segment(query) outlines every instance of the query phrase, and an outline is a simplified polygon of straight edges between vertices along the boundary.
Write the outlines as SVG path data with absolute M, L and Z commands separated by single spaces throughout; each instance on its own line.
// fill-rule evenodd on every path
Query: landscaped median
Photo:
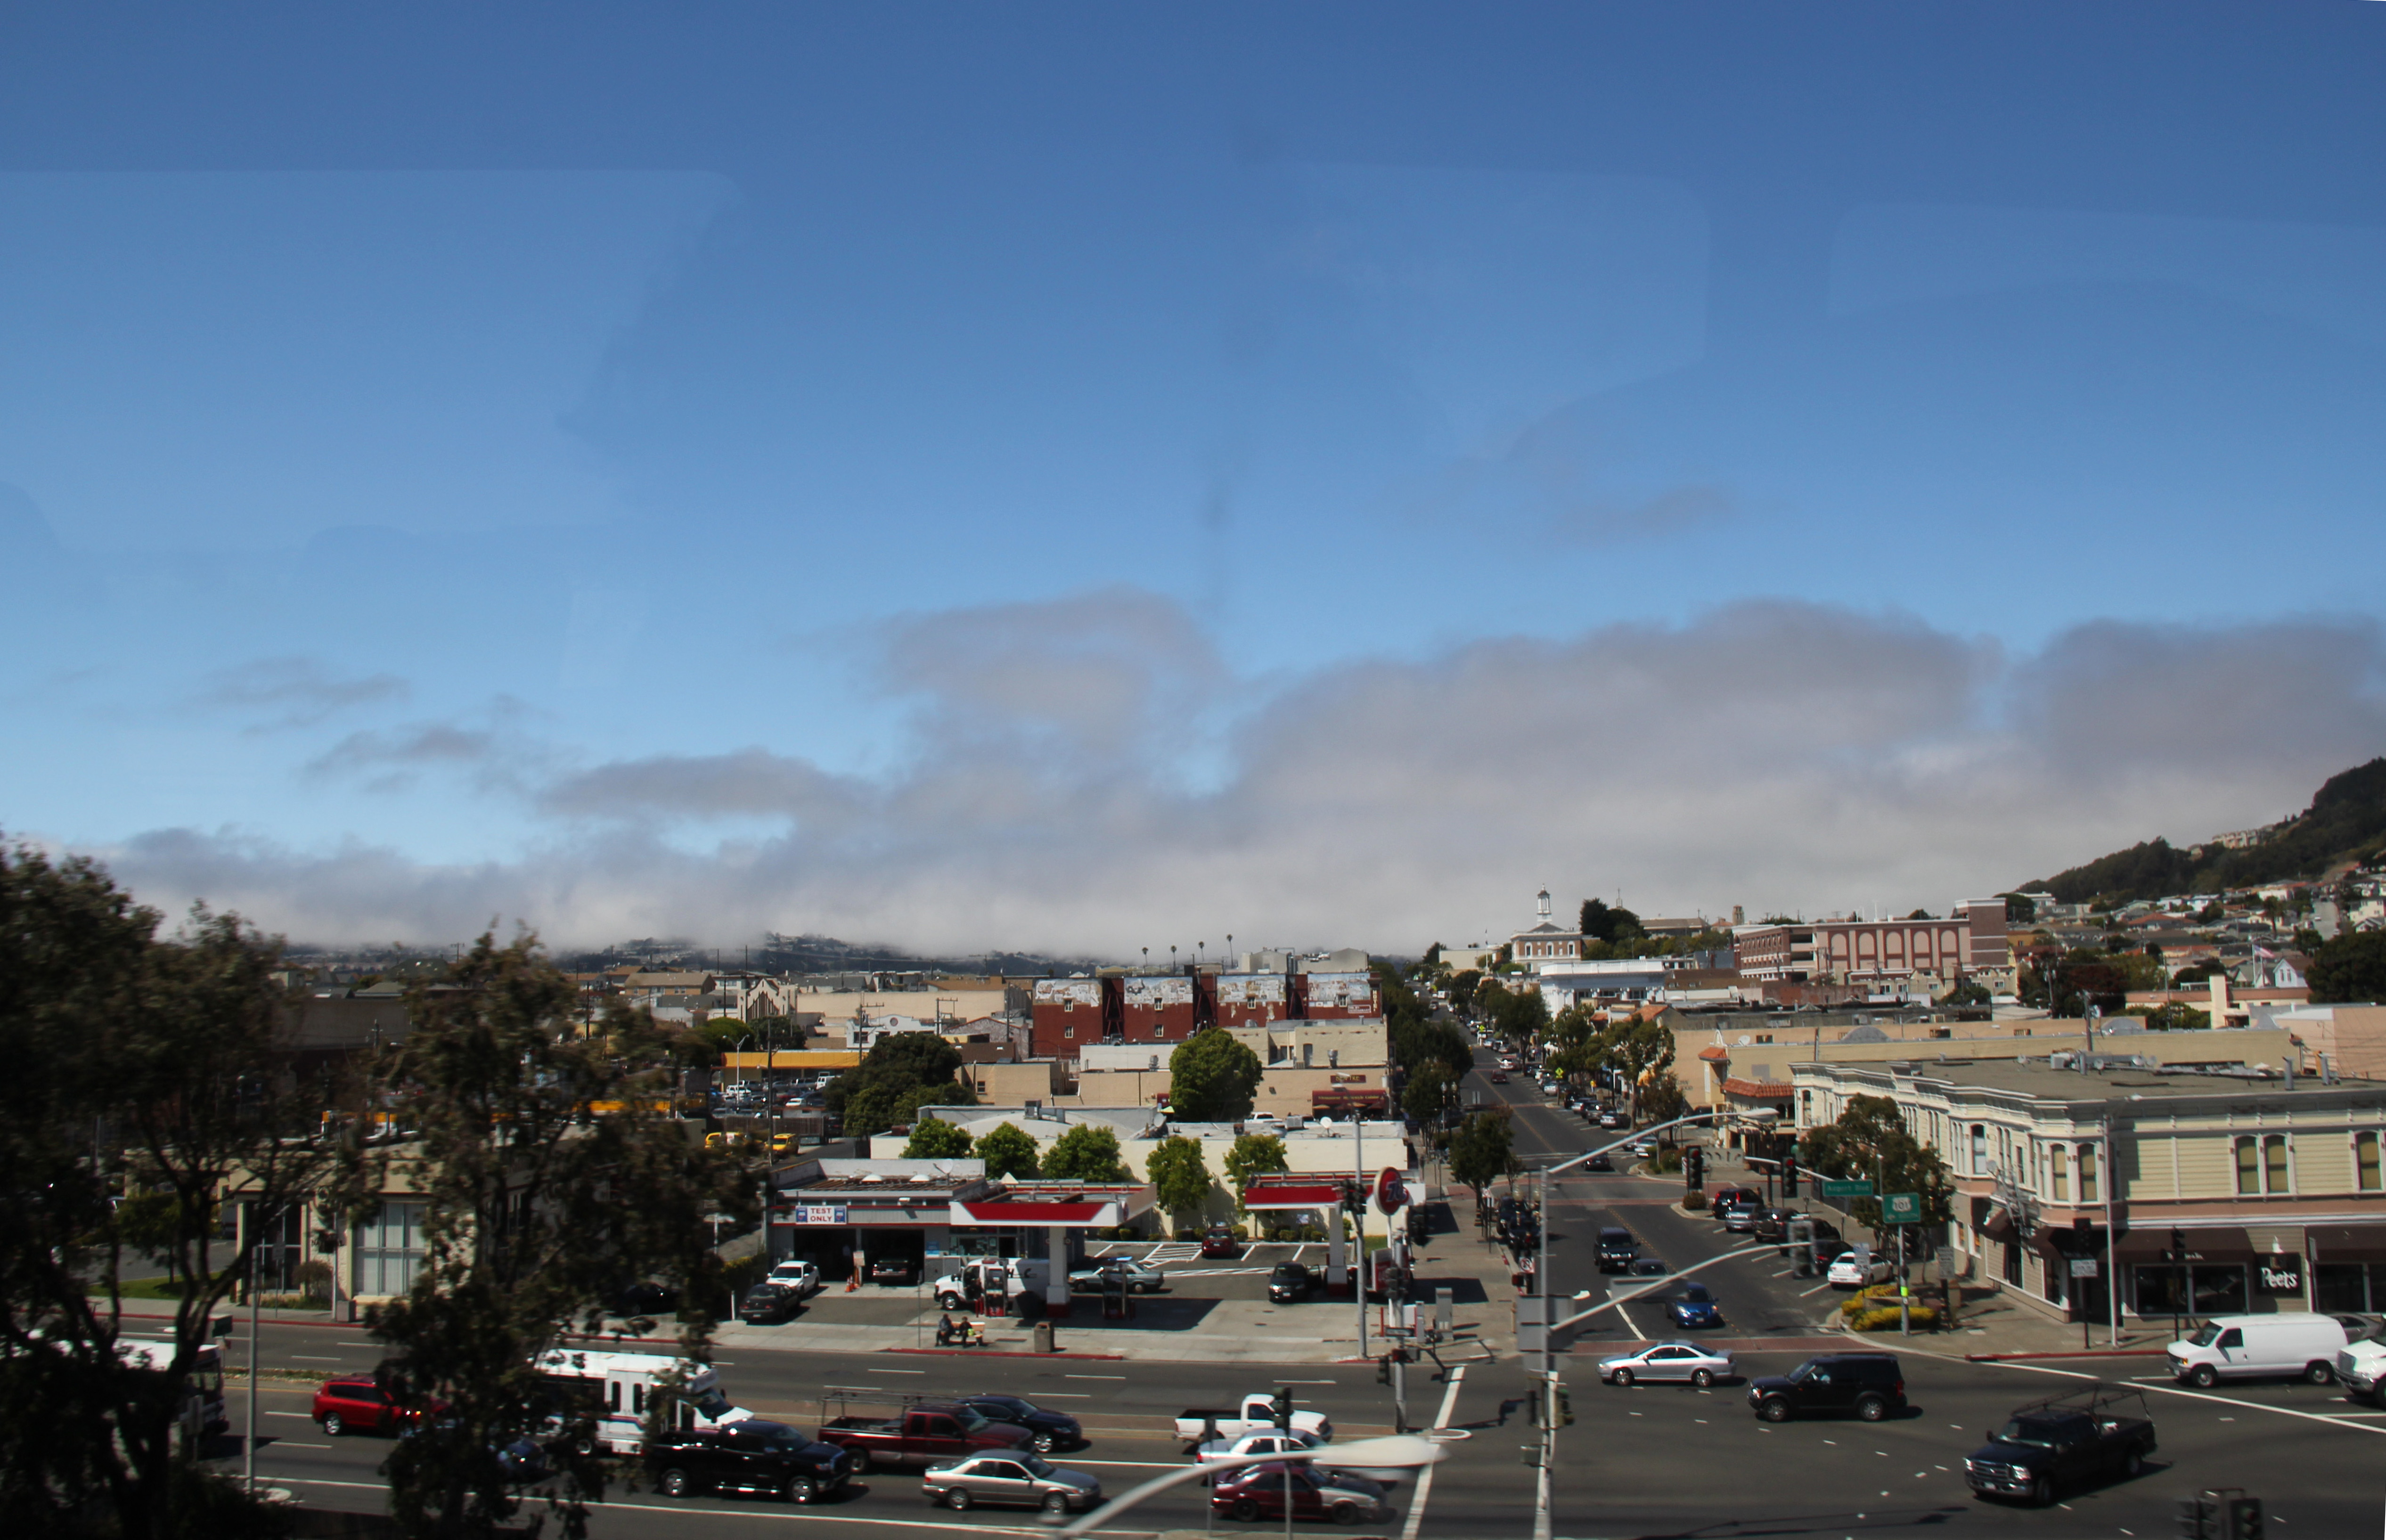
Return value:
M 1838 1307 L 1844 1325 L 1849 1330 L 1862 1332 L 1897 1329 L 1901 1322 L 1901 1311 L 1897 1284 L 1877 1284 L 1858 1292 Z M 1938 1308 L 1911 1296 L 1903 1310 L 1904 1319 L 1913 1329 L 1936 1330 L 1939 1321 Z

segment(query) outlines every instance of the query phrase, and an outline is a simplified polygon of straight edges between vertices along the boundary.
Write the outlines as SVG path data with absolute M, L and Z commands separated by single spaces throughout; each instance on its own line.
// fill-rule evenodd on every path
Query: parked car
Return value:
M 2136 1478 L 2156 1446 L 2156 1434 L 2140 1390 L 2099 1384 L 2091 1390 L 2049 1398 L 2018 1408 L 1988 1442 L 1965 1459 L 1966 1484 L 1980 1496 L 2021 1496 L 2042 1508 L 2082 1481 L 2110 1474 Z
M 1243 1522 L 1285 1519 L 1288 1496 L 1292 1518 L 1325 1519 L 1340 1524 L 1355 1523 L 1385 1510 L 1382 1486 L 1350 1472 L 1270 1462 L 1222 1475 L 1212 1486 L 1212 1509 Z
M 1104 1291 L 1115 1282 L 1122 1282 L 1129 1292 L 1151 1294 L 1162 1291 L 1166 1285 L 1166 1274 L 1159 1268 L 1135 1258 L 1115 1256 L 1096 1258 L 1084 1268 L 1072 1271 L 1067 1277 L 1073 1292 Z
M 1628 1120 L 1625 1111 L 1615 1108 L 1607 1108 L 1599 1114 L 1599 1124 L 1603 1130 L 1619 1131 L 1628 1126 Z
M 870 1261 L 866 1274 L 867 1282 L 890 1286 L 912 1286 L 920 1281 L 921 1265 L 918 1260 L 906 1257 L 884 1257 Z
M 1314 1291 L 1319 1279 L 1305 1265 L 1296 1262 L 1278 1263 L 1270 1272 L 1267 1286 L 1268 1298 L 1273 1302 L 1285 1303 L 1305 1299 Z
M 749 1289 L 739 1303 L 737 1316 L 742 1322 L 756 1324 L 776 1324 L 791 1319 L 802 1309 L 802 1296 L 794 1287 L 764 1281 Z
M 982 1455 L 936 1463 L 924 1471 L 923 1491 L 927 1500 L 961 1511 L 977 1505 L 1037 1508 L 1052 1515 L 1082 1511 L 1100 1504 L 1101 1491 L 1098 1478 L 1083 1471 L 1056 1467 L 1033 1454 L 1023 1455 Z
M 674 1431 L 647 1443 L 641 1459 L 659 1493 L 675 1498 L 704 1491 L 765 1494 L 803 1504 L 843 1488 L 856 1468 L 850 1455 L 830 1444 L 810 1440 L 785 1423 L 747 1419 L 712 1429 Z
M 1723 1205 L 1717 1211 L 1727 1232 L 1747 1233 L 1752 1230 L 1755 1219 L 1763 1206 L 1760 1198 L 1752 1195 L 1745 1197 L 1735 1197 Z
M 2332 1316 L 2303 1312 L 2215 1316 L 2189 1337 L 2171 1343 L 2166 1350 L 2173 1375 L 2181 1382 L 2207 1389 L 2223 1378 L 2299 1377 L 2322 1385 L 2335 1379 L 2337 1358 L 2348 1346 L 2344 1324 Z
M 1627 1387 L 1640 1381 L 1689 1383 L 1702 1388 L 1735 1376 L 1734 1358 L 1729 1351 L 1714 1351 L 1689 1342 L 1672 1340 L 1600 1360 L 1599 1374 L 1603 1383 Z
M 1023 1398 L 1005 1394 L 986 1394 L 961 1397 L 961 1404 L 992 1421 L 1004 1422 L 1025 1429 L 1030 1434 L 1032 1447 L 1039 1454 L 1063 1447 L 1075 1447 L 1085 1443 L 1081 1422 L 1072 1414 L 1040 1408 Z
M 1605 1273 L 1628 1271 L 1639 1254 L 1638 1242 L 1627 1228 L 1610 1226 L 1599 1231 L 1596 1246 L 1596 1261 L 1599 1272 Z
M 1886 1281 L 1893 1275 L 1893 1269 L 1888 1261 L 1877 1257 L 1867 1246 L 1854 1246 L 1836 1256 L 1828 1265 L 1826 1275 L 1827 1283 L 1834 1287 L 1857 1288 Z
M 800 1297 L 818 1292 L 822 1284 L 821 1271 L 816 1262 L 801 1258 L 788 1258 L 776 1263 L 766 1276 L 764 1282 L 793 1288 Z
M 347 1432 L 396 1434 L 417 1420 L 421 1412 L 397 1406 L 384 1390 L 370 1376 L 334 1378 L 320 1386 L 315 1394 L 310 1415 L 327 1435 L 337 1436 Z
M 1704 1328 L 1720 1327 L 1725 1323 L 1719 1301 L 1704 1284 L 1695 1282 L 1684 1283 L 1679 1292 L 1666 1298 L 1663 1305 L 1670 1321 L 1679 1328 Z
M 1205 1233 L 1201 1242 L 1199 1253 L 1201 1258 L 1211 1259 L 1228 1259 L 1238 1258 L 1242 1251 L 1242 1243 L 1237 1240 L 1229 1227 L 1219 1225 L 1211 1227 Z
M 1744 1203 L 1754 1208 L 1763 1208 L 1763 1195 L 1752 1187 L 1725 1185 L 1716 1188 L 1710 1196 L 1710 1210 L 1719 1221 L 1724 1218 L 1726 1208 L 1737 1203 Z
M 622 1319 L 657 1316 L 677 1310 L 679 1295 L 675 1289 L 657 1282 L 647 1281 L 630 1284 L 617 1294 L 613 1302 L 613 1314 Z
M 1752 1382 L 1747 1397 L 1757 1417 L 1777 1423 L 1807 1413 L 1852 1411 L 1865 1421 L 1879 1421 L 1907 1406 L 1902 1365 L 1893 1355 L 1882 1353 L 1827 1354 L 1811 1358 L 1786 1376 L 1765 1376 Z

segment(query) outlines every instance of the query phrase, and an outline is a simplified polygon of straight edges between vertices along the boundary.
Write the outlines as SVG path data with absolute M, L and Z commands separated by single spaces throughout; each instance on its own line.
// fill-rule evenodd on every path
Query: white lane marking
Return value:
M 2359 1431 L 2386 1435 L 2386 1427 L 2371 1426 L 2334 1415 L 2327 1415 L 2219 1396 L 2172 1385 L 2155 1384 L 2148 1386 L 2157 1394 L 2239 1407 L 2242 1409 L 2269 1412 Z M 2097 1376 L 2078 1371 L 2054 1369 L 2027 1363 L 1991 1362 L 1990 1367 L 2082 1380 L 2093 1381 Z M 2234 1421 L 2235 1418 L 2221 1418 L 2226 1421 Z
M 1800 1297 L 1809 1296 L 1825 1289 L 1835 1286 L 1827 1282 L 1806 1291 L 1802 1291 Z
M 1428 1463 L 1418 1471 L 1414 1485 L 1413 1500 L 1402 1530 L 1401 1540 L 1416 1540 L 1428 1499 L 1436 1467 Z M 1447 1429 L 1452 1416 L 1458 1395 L 1466 1371 L 1466 1365 L 1456 1365 L 1450 1369 L 1443 1399 L 1431 1426 L 1437 1429 Z
M 275 1438 L 270 1441 L 271 1446 L 329 1450 L 333 1446 L 327 1444 L 305 1443 Z M 267 1446 L 260 1445 L 260 1450 Z
M 1317 1384 L 1331 1385 L 1340 1383 L 1331 1379 L 1291 1379 L 1276 1381 L 1280 1384 Z
M 866 1372 L 903 1374 L 923 1374 L 926 1371 L 916 1370 L 871 1367 L 865 1369 Z
M 263 1413 L 264 1416 L 309 1421 L 313 1420 L 310 1414 L 286 1411 L 268 1410 Z
M 335 1340 L 334 1346 L 370 1347 L 378 1347 L 386 1346 L 378 1342 L 361 1341 Z
M 344 1358 L 312 1356 L 293 1354 L 288 1356 L 295 1361 L 308 1361 L 328 1363 L 341 1363 L 345 1361 Z
M 1091 1466 L 1158 1470 L 1177 1468 L 1181 1462 L 1164 1461 L 1136 1461 L 1071 1459 L 1071 1466 Z

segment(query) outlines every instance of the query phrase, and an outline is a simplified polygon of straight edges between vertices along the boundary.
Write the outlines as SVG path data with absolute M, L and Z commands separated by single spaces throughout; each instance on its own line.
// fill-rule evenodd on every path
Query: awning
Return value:
M 1248 1210 L 1327 1209 L 1339 1208 L 1344 1199 L 1344 1190 L 1337 1182 L 1294 1185 L 1251 1185 L 1244 1196 L 1243 1207 Z
M 2306 1245 L 2312 1262 L 2386 1262 L 2386 1221 L 2376 1225 L 2335 1226 L 2312 1226 L 2306 1232 Z
M 2189 1255 L 2183 1259 L 2191 1264 L 2240 1264 L 2256 1259 L 2256 1253 L 2243 1227 L 2201 1227 L 2180 1226 Z M 2124 1233 L 2114 1246 L 2116 1261 L 2138 1264 L 2157 1263 L 2166 1260 L 2162 1254 L 2170 1246 L 2169 1227 L 2154 1225 Z
M 2001 1204 L 1991 1208 L 1977 1227 L 1978 1233 L 1984 1237 L 2003 1243 L 2010 1243 L 2016 1236 L 2016 1231 L 2009 1209 Z
M 1116 1201 L 1087 1201 L 985 1200 L 951 1203 L 949 1222 L 958 1225 L 1006 1225 L 1075 1228 L 1114 1227 L 1123 1222 L 1123 1205 Z

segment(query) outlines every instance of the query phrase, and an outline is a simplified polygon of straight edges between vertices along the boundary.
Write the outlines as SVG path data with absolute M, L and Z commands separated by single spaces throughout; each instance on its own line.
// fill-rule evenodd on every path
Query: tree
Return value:
M 1689 1110 L 1687 1098 L 1672 1070 L 1668 1069 L 1656 1074 L 1640 1094 L 1639 1111 L 1652 1121 L 1661 1122 L 1670 1121 L 1686 1116 Z
M 485 933 L 433 989 L 419 983 L 408 995 L 411 1033 L 375 1068 L 374 1098 L 416 1135 L 401 1144 L 350 1146 L 333 1195 L 343 1212 L 364 1219 L 394 1187 L 420 1205 L 423 1256 L 408 1295 L 368 1316 L 368 1331 L 385 1346 L 384 1376 L 399 1404 L 446 1409 L 394 1447 L 387 1464 L 391 1512 L 402 1534 L 447 1537 L 496 1534 L 521 1501 L 488 1451 L 536 1432 L 551 1411 L 534 1368 L 571 1324 L 596 1333 L 612 1296 L 625 1283 L 656 1277 L 678 1286 L 691 1304 L 719 1296 L 718 1259 L 707 1249 L 705 1214 L 720 1211 L 745 1229 L 759 1218 L 751 1185 L 732 1156 L 691 1144 L 667 1105 L 672 1078 L 651 1015 L 611 1002 L 597 1038 L 573 1032 L 576 991 L 527 935 L 501 948 Z M 569 1535 L 585 1534 L 585 1501 L 603 1493 L 606 1469 L 592 1458 L 566 1456 L 548 1506 Z M 711 1318 L 694 1307 L 684 1310 L 679 1352 L 699 1362 L 708 1355 Z
M 1459 971 L 1450 979 L 1446 991 L 1446 995 L 1453 1008 L 1463 1012 L 1468 1009 L 1473 1003 L 1475 995 L 1484 977 L 1480 970 L 1470 968 Z
M 1188 1215 L 1197 1216 L 1206 1203 L 1213 1183 L 1198 1140 L 1174 1135 L 1161 1142 L 1147 1159 L 1146 1167 L 1158 1206 L 1183 1224 Z
M 1285 1171 L 1288 1169 L 1287 1153 L 1281 1139 L 1274 1135 L 1247 1133 L 1237 1136 L 1224 1159 L 1226 1174 L 1234 1189 L 1238 1209 L 1253 1176 L 1260 1174 Z
M 2007 925 L 2029 924 L 2035 921 L 2037 907 L 2035 901 L 2018 893 L 2007 893 L 2001 895 L 2004 902 Z
M 933 1032 L 908 1032 L 885 1035 L 872 1048 L 859 1066 L 839 1075 L 828 1087 L 824 1099 L 830 1110 L 839 1113 L 849 1134 L 868 1135 L 910 1121 L 921 1105 L 975 1106 L 974 1090 L 955 1077 L 961 1062 L 959 1051 Z M 924 1097 L 912 1093 L 928 1091 Z
M 1802 1143 L 1800 1157 L 1804 1169 L 1825 1178 L 1874 1180 L 1876 1196 L 1855 1199 L 1852 1213 L 1857 1223 L 1881 1229 L 1880 1194 L 1911 1193 L 1920 1195 L 1923 1224 L 1941 1224 L 1949 1221 L 1951 1183 L 1940 1157 L 1916 1140 L 1903 1123 L 1896 1102 L 1892 1098 L 1860 1095 L 1852 1096 L 1838 1121 L 1808 1132 Z
M 1407 1117 L 1421 1127 L 1429 1128 L 1438 1121 L 1452 1083 L 1438 1063 L 1429 1063 L 1411 1076 L 1402 1093 L 1401 1107 Z
M 1047 1178 L 1091 1183 L 1124 1183 L 1132 1178 L 1124 1161 L 1115 1131 L 1106 1124 L 1076 1123 L 1068 1128 L 1043 1155 L 1043 1173 Z
M 1482 1110 L 1470 1115 L 1451 1140 L 1449 1154 L 1450 1171 L 1453 1179 L 1479 1193 L 1513 1170 L 1513 1134 L 1508 1109 L 1504 1106 Z
M 1213 1026 L 1192 1034 L 1174 1049 L 1169 1059 L 1171 1116 L 1180 1121 L 1200 1122 L 1229 1122 L 1247 1117 L 1254 1104 L 1254 1094 L 1263 1080 L 1264 1069 L 1256 1053 L 1224 1029 Z
M 1965 979 L 1954 985 L 1940 1003 L 1951 1007 L 1978 1007 L 1991 1004 L 1991 996 L 1988 988 L 1977 981 Z
M 274 1072 L 287 1024 L 273 978 L 279 946 L 232 918 L 196 908 L 182 933 L 161 941 L 157 912 L 136 905 L 94 863 L 0 847 L 0 1046 L 8 1068 L 0 1093 L 0 1533 L 136 1540 L 179 1534 L 280 1533 L 282 1520 L 177 1452 L 181 1386 L 229 1293 L 254 1270 L 262 1226 L 252 1226 L 220 1269 L 208 1266 L 223 1192 L 240 1179 L 249 1198 L 277 1211 L 320 1179 L 333 1155 L 323 1131 L 324 1087 Z M 118 1358 L 126 1254 L 148 1257 L 184 1281 L 170 1323 L 140 1333 L 171 1338 L 171 1362 L 163 1372 L 126 1372 Z
M 1032 1137 L 1007 1121 L 976 1139 L 975 1155 L 984 1161 L 987 1177 L 1013 1176 L 1025 1179 L 1036 1179 L 1039 1173 L 1039 1158 L 1037 1147 Z
M 1592 898 L 1585 901 L 1580 908 L 1578 929 L 1586 938 L 1600 940 L 1613 945 L 1639 937 L 1642 933 L 1639 918 L 1635 912 L 1619 906 L 1612 908 L 1602 900 Z
M 2386 1002 L 2386 931 L 2363 931 L 2342 934 L 2325 943 L 2313 957 L 2308 976 L 2313 1002 Z
M 967 1132 L 956 1124 L 930 1118 L 916 1123 L 903 1152 L 904 1158 L 927 1159 L 944 1159 L 968 1156 L 973 1141 Z

